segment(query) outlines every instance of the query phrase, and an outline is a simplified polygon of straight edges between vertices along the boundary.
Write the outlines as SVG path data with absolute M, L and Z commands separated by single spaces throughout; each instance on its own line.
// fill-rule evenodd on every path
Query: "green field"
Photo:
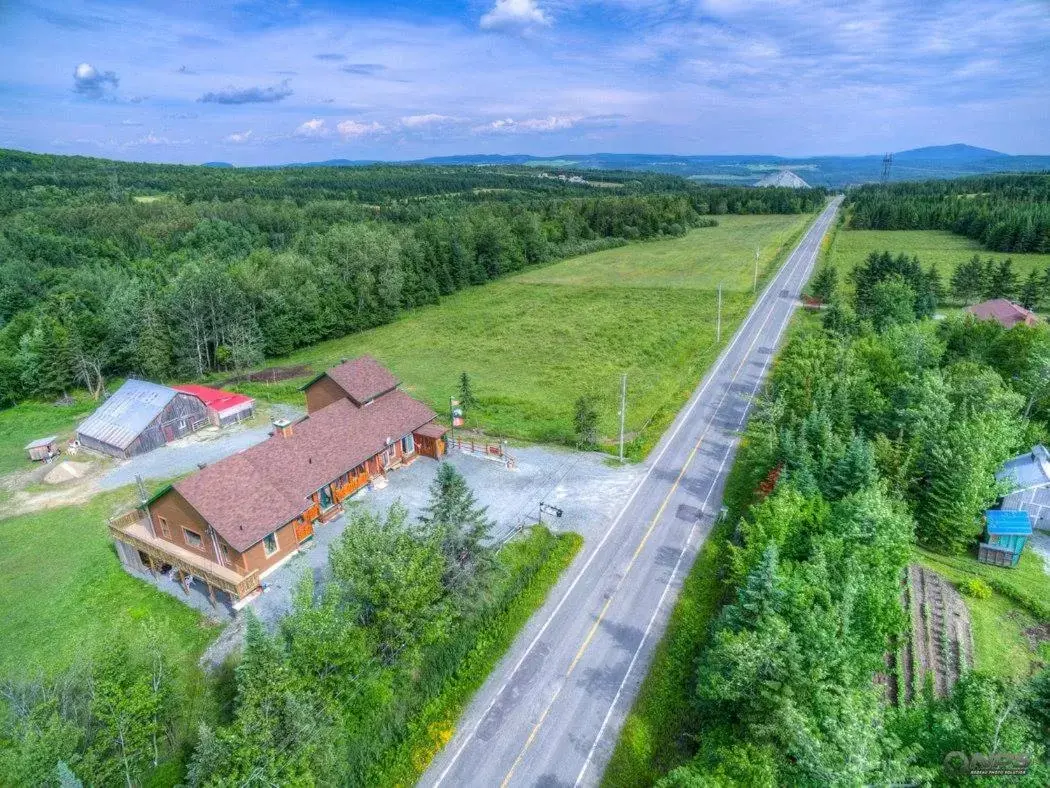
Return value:
M 107 518 L 131 504 L 133 496 L 127 489 L 95 497 L 88 505 L 48 510 L 0 521 L 0 597 L 5 603 L 0 620 L 0 676 L 27 675 L 64 669 L 79 659 L 86 659 L 106 644 L 139 638 L 147 626 L 154 626 L 176 662 L 190 667 L 217 630 L 188 606 L 123 572 L 107 532 Z
M 840 230 L 833 236 L 827 258 L 844 278 L 873 251 L 888 251 L 894 254 L 903 253 L 917 256 L 923 266 L 936 265 L 946 285 L 955 266 L 970 259 L 975 253 L 983 259 L 991 258 L 997 261 L 1010 258 L 1021 281 L 1032 269 L 1042 274 L 1050 267 L 1050 254 L 1025 254 L 992 252 L 985 249 L 977 242 L 963 236 L 944 231 L 923 230 L 917 231 Z
M 715 289 L 720 282 L 726 290 L 752 291 L 754 276 L 755 251 L 758 246 L 760 278 L 770 275 L 784 245 L 790 242 L 809 221 L 809 216 L 743 215 L 718 216 L 718 227 L 694 229 L 683 237 L 650 242 L 615 248 L 577 257 L 555 265 L 531 271 L 517 278 L 519 282 L 584 286 L 659 287 L 701 289 Z
M 26 403 L 6 409 L 0 409 L 0 475 L 32 467 L 24 452 L 24 446 L 35 439 L 57 434 L 63 444 L 71 436 L 76 425 L 98 405 L 89 398 L 79 396 L 73 406 L 57 406 L 47 403 Z
M 627 428 L 633 457 L 640 457 L 654 443 L 719 351 L 715 341 L 715 286 L 720 279 L 727 284 L 723 302 L 723 343 L 727 340 L 750 308 L 754 245 L 762 246 L 767 279 L 811 220 L 810 216 L 720 217 L 721 226 L 694 230 L 683 238 L 636 244 L 580 257 L 449 296 L 438 305 L 413 311 L 393 324 L 314 346 L 273 363 L 308 364 L 318 370 L 358 354 L 369 352 L 391 367 L 408 388 L 444 414 L 461 372 L 468 371 L 481 406 L 467 414 L 467 422 L 492 434 L 534 441 L 573 443 L 573 402 L 584 393 L 596 397 L 602 435 L 610 441 L 617 431 L 617 399 L 621 372 L 628 372 Z M 254 384 L 244 390 L 265 399 L 296 399 L 289 384 L 277 384 L 270 395 L 265 385 Z

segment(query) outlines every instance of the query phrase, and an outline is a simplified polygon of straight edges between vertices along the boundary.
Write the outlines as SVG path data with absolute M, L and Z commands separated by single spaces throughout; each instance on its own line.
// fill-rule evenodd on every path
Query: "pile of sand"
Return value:
M 46 475 L 43 480 L 46 484 L 59 484 L 80 479 L 84 477 L 91 468 L 91 463 L 70 461 L 63 461 L 57 465 L 50 471 Z

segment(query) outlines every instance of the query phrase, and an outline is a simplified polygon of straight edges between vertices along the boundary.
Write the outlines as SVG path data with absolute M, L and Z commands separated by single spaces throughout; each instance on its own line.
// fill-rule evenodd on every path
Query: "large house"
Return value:
M 205 468 L 161 490 L 138 508 L 111 521 L 110 529 L 124 566 L 137 572 L 174 570 L 183 579 L 194 577 L 204 582 L 214 603 L 214 590 L 226 592 L 236 607 L 258 592 L 262 578 L 298 551 L 300 546 L 312 538 L 315 527 L 341 512 L 341 502 L 368 484 L 422 454 L 436 459 L 443 453 L 445 428 L 434 423 L 435 412 L 400 389 L 397 379 L 374 359 L 365 355 L 330 369 L 304 386 L 309 414 L 298 422 L 278 421 L 269 439 Z

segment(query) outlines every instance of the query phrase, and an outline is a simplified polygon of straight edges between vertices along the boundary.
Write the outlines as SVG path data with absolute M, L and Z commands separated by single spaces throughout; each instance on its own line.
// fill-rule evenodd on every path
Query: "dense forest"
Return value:
M 1050 252 L 1050 174 L 1002 174 L 943 181 L 910 182 L 888 185 L 867 185 L 851 191 L 848 198 L 849 226 L 855 229 L 896 230 L 943 229 L 977 240 L 990 250 L 1002 252 Z
M 981 514 L 1000 493 L 993 474 L 1006 458 L 1045 437 L 1050 416 L 1050 330 L 1044 325 L 1003 330 L 997 323 L 957 317 L 938 322 L 928 319 L 936 305 L 927 271 L 913 258 L 875 253 L 853 273 L 856 294 L 845 299 L 831 276 L 818 276 L 831 291 L 821 324 L 801 330 L 782 352 L 738 458 L 740 476 L 757 497 L 735 530 L 726 563 L 727 598 L 693 672 L 694 760 L 665 777 L 665 786 L 762 785 L 962 784 L 966 779 L 944 771 L 949 752 L 1026 752 L 1032 761 L 1022 785 L 1045 785 L 1050 778 L 1050 669 L 1017 684 L 969 669 L 950 695 L 939 698 L 929 686 L 899 706 L 888 705 L 872 675 L 886 670 L 885 655 L 906 629 L 900 581 L 914 542 L 951 555 L 971 549 L 981 532 Z M 1040 599 L 1025 602 L 1046 616 Z
M 152 379 L 199 376 L 216 369 L 243 368 L 312 343 L 390 322 L 403 310 L 437 301 L 441 296 L 544 262 L 629 241 L 680 235 L 728 213 L 790 213 L 815 210 L 823 201 L 823 190 L 757 189 L 702 186 L 673 176 L 603 172 L 601 184 L 575 182 L 525 168 L 389 166 L 277 169 L 237 169 L 137 164 L 2 151 L 0 159 L 0 405 L 31 397 L 53 397 L 76 385 L 98 394 L 109 376 L 134 374 Z

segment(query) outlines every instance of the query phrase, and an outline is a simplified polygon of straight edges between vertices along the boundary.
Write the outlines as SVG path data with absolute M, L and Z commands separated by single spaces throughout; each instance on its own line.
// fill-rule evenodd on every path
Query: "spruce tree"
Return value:
M 582 447 L 594 447 L 598 441 L 598 414 L 592 397 L 584 395 L 576 400 L 574 408 L 574 427 L 578 445 Z
M 471 409 L 477 405 L 477 401 L 474 395 L 470 379 L 468 373 L 465 371 L 461 373 L 459 383 L 459 399 L 461 404 L 464 409 Z
M 1021 289 L 1019 299 L 1021 305 L 1027 309 L 1032 310 L 1037 310 L 1042 293 L 1043 284 L 1039 274 L 1034 270 L 1030 271 Z
M 487 507 L 480 506 L 465 479 L 451 463 L 441 462 L 435 479 L 430 488 L 430 501 L 420 519 L 430 533 L 438 542 L 446 563 L 445 586 L 454 590 L 462 590 L 470 585 L 491 562 L 491 552 L 485 545 L 493 526 L 487 515 Z
M 825 303 L 830 302 L 833 298 L 837 288 L 838 279 L 837 270 L 832 266 L 828 264 L 824 264 L 817 272 L 813 279 L 811 289 L 814 297 Z

